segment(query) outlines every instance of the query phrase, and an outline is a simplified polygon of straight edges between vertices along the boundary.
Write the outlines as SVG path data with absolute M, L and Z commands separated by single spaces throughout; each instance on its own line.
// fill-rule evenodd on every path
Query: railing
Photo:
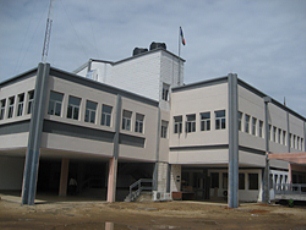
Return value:
M 140 195 L 142 191 L 152 191 L 152 187 L 153 180 L 151 179 L 139 179 L 139 180 L 132 184 L 129 188 L 129 194 L 126 200 L 131 201 L 132 201 L 136 200 L 139 195 Z
M 275 195 L 292 195 L 290 194 L 299 195 L 305 195 L 306 197 L 306 184 L 293 184 L 283 183 L 279 183 L 274 185 L 274 191 Z

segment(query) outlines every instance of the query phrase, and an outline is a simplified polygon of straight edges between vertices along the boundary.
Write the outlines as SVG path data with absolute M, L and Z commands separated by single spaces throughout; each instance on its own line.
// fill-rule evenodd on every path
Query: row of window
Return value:
M 263 138 L 264 136 L 264 130 L 263 121 L 251 116 L 247 114 L 242 114 L 244 113 L 240 112 L 238 114 L 238 127 L 239 131 L 241 131 Z
M 217 130 L 224 129 L 226 128 L 226 114 L 225 110 L 214 111 L 215 119 L 215 127 L 213 127 Z M 207 131 L 211 130 L 211 113 L 209 112 L 203 112 L 199 114 L 200 116 L 200 131 Z M 185 132 L 189 133 L 192 132 L 196 132 L 197 128 L 196 121 L 196 114 L 188 114 L 190 115 L 186 115 L 185 124 Z M 179 115 L 181 116 L 174 116 L 174 133 L 182 133 L 183 116 Z
M 239 122 L 238 123 L 238 127 L 239 131 L 263 138 L 264 136 L 264 121 L 260 120 L 255 117 L 251 117 L 250 115 L 239 112 L 238 115 Z M 269 125 L 269 141 L 273 142 L 287 146 L 288 145 L 287 140 L 287 133 L 286 131 L 271 125 Z M 290 147 L 293 148 L 300 150 L 303 150 L 303 146 L 304 142 L 303 138 L 291 133 L 289 133 Z
M 16 116 L 21 116 L 24 114 L 31 114 L 33 105 L 34 95 L 34 91 L 28 91 L 30 92 L 18 94 L 17 96 L 12 96 L 6 99 L 2 99 L 0 102 L 0 120 L 2 120 L 6 118 L 8 119 L 12 118 Z
M 258 190 L 259 186 L 258 175 L 258 173 L 239 173 L 239 190 L 245 190 L 246 188 L 249 190 Z M 217 172 L 215 173 L 211 173 L 211 188 L 219 188 L 219 173 Z M 227 189 L 228 187 L 228 173 L 222 173 L 222 187 L 223 189 Z M 248 179 L 248 184 L 246 187 L 245 181 L 246 175 Z
M 48 113 L 50 115 L 61 116 L 62 108 L 63 95 L 64 94 L 52 91 L 51 90 L 50 95 Z M 79 98 L 69 95 L 67 111 L 67 118 L 75 120 L 79 120 L 80 112 L 81 98 Z M 97 111 L 98 103 L 90 100 L 86 100 L 85 114 L 84 121 L 91 123 L 96 123 Z M 113 107 L 109 105 L 102 104 L 100 125 L 111 127 L 112 113 Z M 132 131 L 132 117 L 133 111 L 123 110 L 122 115 L 122 130 Z M 144 123 L 144 115 L 136 113 L 136 117 L 134 131 L 139 133 L 143 133 Z

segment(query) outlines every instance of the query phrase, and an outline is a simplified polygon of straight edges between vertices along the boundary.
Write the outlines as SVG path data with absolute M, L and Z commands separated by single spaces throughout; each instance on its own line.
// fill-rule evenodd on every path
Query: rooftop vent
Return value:
M 149 50 L 146 48 L 141 48 L 135 47 L 137 48 L 134 48 L 133 52 L 133 56 L 135 56 L 146 52 Z
M 166 51 L 167 47 L 166 49 L 166 44 L 164 43 L 152 42 L 150 46 L 150 50 L 158 49 L 162 48 L 160 49 L 165 49 Z

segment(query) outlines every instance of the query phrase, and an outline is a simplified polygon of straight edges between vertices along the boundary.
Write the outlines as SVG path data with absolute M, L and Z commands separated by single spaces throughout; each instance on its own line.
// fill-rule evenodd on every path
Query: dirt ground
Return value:
M 250 230 L 255 229 L 288 229 L 297 230 L 306 229 L 306 206 L 294 206 L 292 209 L 287 206 L 275 205 L 251 204 L 241 204 L 239 208 L 235 209 L 229 209 L 226 204 L 221 204 L 198 202 L 183 201 L 163 202 L 135 203 L 112 203 L 112 204 L 101 202 L 73 202 L 39 203 L 33 206 L 23 206 L 19 203 L 1 198 L 0 203 L 0 229 L 50 229 L 54 230 L 71 229 L 134 230 L 177 229 L 192 230 L 201 229 L 246 229 Z

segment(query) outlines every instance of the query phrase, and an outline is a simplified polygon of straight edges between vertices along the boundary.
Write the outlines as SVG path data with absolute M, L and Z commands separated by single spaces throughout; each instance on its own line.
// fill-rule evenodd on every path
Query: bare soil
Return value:
M 47 203 L 37 204 L 33 206 L 22 206 L 18 203 L 2 199 L 0 202 L 0 229 L 50 229 L 54 230 L 71 229 L 134 230 L 177 229 L 192 230 L 201 229 L 246 229 L 250 230 L 255 229 L 294 229 L 299 230 L 306 229 L 306 206 L 294 206 L 292 209 L 287 206 L 275 205 L 251 204 L 241 204 L 239 208 L 235 209 L 229 209 L 226 204 L 181 201 L 169 202 L 127 203 L 79 202 L 67 202 Z

